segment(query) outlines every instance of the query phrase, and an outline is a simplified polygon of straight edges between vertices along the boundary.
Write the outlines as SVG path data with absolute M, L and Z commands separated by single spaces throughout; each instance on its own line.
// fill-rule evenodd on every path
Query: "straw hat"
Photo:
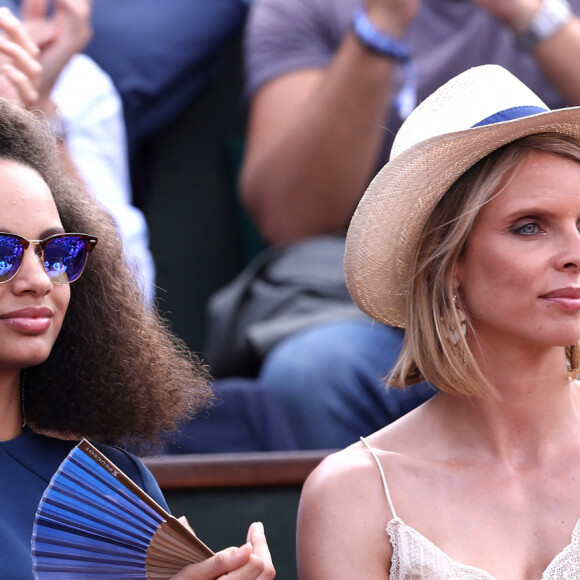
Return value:
M 345 272 L 348 289 L 358 307 L 375 319 L 390 325 L 405 327 L 405 302 L 412 273 L 411 266 L 422 229 L 432 211 L 447 190 L 461 175 L 478 161 L 501 146 L 527 135 L 548 132 L 564 134 L 580 138 L 580 106 L 552 111 L 527 87 L 508 71 L 497 65 L 483 65 L 465 71 L 439 88 L 413 111 L 400 128 L 393 145 L 390 160 L 379 172 L 366 190 L 350 223 L 346 241 Z

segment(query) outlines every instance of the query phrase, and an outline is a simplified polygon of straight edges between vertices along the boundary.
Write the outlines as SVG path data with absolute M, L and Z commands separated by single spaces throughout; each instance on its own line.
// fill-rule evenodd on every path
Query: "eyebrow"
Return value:
M 502 219 L 508 220 L 517 219 L 523 218 L 527 216 L 546 216 L 550 217 L 556 213 L 547 207 L 529 206 L 522 206 L 521 208 L 511 212 L 505 215 Z
M 41 238 L 39 239 L 44 239 L 53 235 L 58 234 L 65 233 L 65 229 L 61 226 L 57 226 L 43 231 L 41 234 Z
M 42 231 L 39 238 L 34 238 L 41 240 L 45 239 L 53 235 L 58 234 L 65 233 L 64 227 L 60 226 L 53 227 Z M 0 227 L 0 232 L 10 233 L 20 235 L 15 232 L 11 231 L 11 228 L 4 228 Z

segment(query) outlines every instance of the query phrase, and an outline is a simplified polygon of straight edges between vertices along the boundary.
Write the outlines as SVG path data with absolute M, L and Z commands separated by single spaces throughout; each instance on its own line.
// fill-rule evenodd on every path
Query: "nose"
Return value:
M 580 272 L 580 233 L 576 225 L 572 230 L 566 233 L 563 237 L 561 250 L 557 257 L 557 268 L 562 270 Z
M 24 251 L 21 266 L 17 274 L 12 280 L 14 291 L 18 293 L 29 291 L 42 295 L 46 294 L 52 290 L 53 284 L 44 267 L 41 256 L 37 252 L 36 244 L 31 244 L 28 249 Z

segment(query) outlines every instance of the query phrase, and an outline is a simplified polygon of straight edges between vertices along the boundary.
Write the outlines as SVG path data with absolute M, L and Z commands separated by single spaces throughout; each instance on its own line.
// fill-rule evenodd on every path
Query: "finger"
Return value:
M 263 559 L 263 560 L 271 565 L 272 561 L 266 538 L 263 524 L 260 522 L 253 522 L 248 531 L 248 540 L 252 545 L 254 550 L 254 554 Z
M 47 16 L 48 8 L 48 0 L 22 0 L 20 9 L 20 13 L 23 20 L 32 19 L 42 19 Z
M 247 533 L 247 541 L 253 544 L 261 539 L 265 540 L 265 532 L 264 527 L 262 522 L 253 522 L 250 526 Z
M 8 77 L 4 74 L 0 74 L 0 96 L 5 99 L 14 103 L 20 106 L 24 106 L 21 100 L 17 90 L 14 85 Z
M 21 15 L 23 20 L 32 19 L 38 19 L 45 18 L 47 14 L 48 6 L 47 0 L 22 0 L 21 5 Z
M 196 535 L 194 530 L 193 529 L 190 525 L 186 517 L 187 516 L 179 516 L 181 517 L 177 518 L 180 523 L 195 535 Z
M 188 566 L 176 575 L 172 580 L 213 580 L 229 573 L 242 567 L 248 562 L 252 552 L 252 547 L 249 543 L 237 548 L 228 548 L 219 552 L 214 556 L 199 563 Z
M 254 559 L 259 559 L 259 565 L 262 575 L 260 578 L 274 578 L 275 574 L 275 571 L 270 551 L 268 546 L 263 524 L 260 522 L 253 522 L 248 531 L 248 541 L 253 545 L 253 554 L 250 563 L 256 563 L 251 561 Z
M 7 64 L 2 66 L 2 72 L 6 78 L 8 78 L 17 93 L 22 105 L 29 109 L 33 107 L 37 104 L 39 96 L 38 90 L 36 88 L 30 81 L 29 77 L 11 65 Z
M 24 51 L 35 58 L 38 58 L 40 50 L 29 34 L 20 20 L 13 15 L 6 7 L 0 7 L 0 28 L 5 34 L 7 39 L 18 46 Z
M 17 43 L 10 40 L 4 36 L 0 36 L 0 49 L 3 54 L 10 58 L 14 66 L 22 70 L 31 76 L 35 76 L 41 73 L 41 69 L 40 61 L 38 57 L 39 54 L 32 54 L 27 50 Z
M 256 555 L 252 554 L 247 562 L 241 567 L 234 570 L 219 578 L 219 580 L 270 580 L 275 577 L 275 571 L 272 565 Z
M 15 43 L 8 40 L 4 37 L 0 37 L 0 51 L 14 68 L 18 70 L 27 77 L 32 85 L 38 89 L 40 83 L 42 72 L 42 67 L 39 61 Z
M 67 18 L 70 18 L 78 22 L 89 22 L 92 14 L 92 3 L 88 0 L 55 0 L 55 17 L 59 17 L 61 15 L 66 15 Z
M 89 42 L 92 37 L 93 33 L 91 18 L 91 4 L 85 0 L 56 0 L 54 13 L 51 19 L 52 24 L 56 30 L 55 34 L 57 43 L 64 44 L 69 50 L 73 48 L 76 53 L 82 51 Z

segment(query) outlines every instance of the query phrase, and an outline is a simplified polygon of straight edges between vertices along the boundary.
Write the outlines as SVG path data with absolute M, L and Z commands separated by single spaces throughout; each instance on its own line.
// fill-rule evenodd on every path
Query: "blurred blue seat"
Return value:
M 242 378 L 228 378 L 215 381 L 216 400 L 213 407 L 186 423 L 164 450 L 166 454 L 219 453 L 268 451 L 285 451 L 298 449 L 293 433 L 283 413 L 269 391 L 258 380 Z

